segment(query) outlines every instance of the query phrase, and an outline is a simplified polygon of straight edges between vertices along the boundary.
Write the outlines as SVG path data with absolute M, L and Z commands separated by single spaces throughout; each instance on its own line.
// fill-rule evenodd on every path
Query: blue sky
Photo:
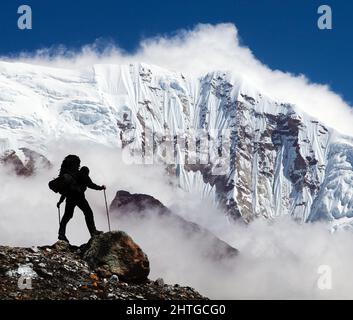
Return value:
M 243 44 L 249 47 L 259 60 L 273 69 L 279 69 L 297 74 L 304 73 L 311 81 L 329 84 L 333 90 L 343 96 L 346 101 L 353 105 L 352 75 L 353 71 L 353 43 L 352 39 L 353 27 L 353 1 L 349 0 L 234 0 L 200 1 L 196 0 L 160 1 L 156 0 L 138 1 L 101 0 L 97 1 L 77 0 L 73 1 L 35 0 L 1 0 L 0 5 L 0 55 L 8 55 L 63 44 L 71 49 L 79 48 L 83 45 L 92 43 L 97 39 L 112 41 L 128 52 L 135 51 L 141 39 L 153 36 L 173 34 L 178 29 L 191 28 L 198 23 L 209 23 L 232 22 L 237 26 Z M 33 12 L 33 30 L 20 31 L 17 27 L 17 7 L 22 4 L 31 5 Z M 317 8 L 324 3 L 330 5 L 333 12 L 333 30 L 318 30 L 317 25 Z

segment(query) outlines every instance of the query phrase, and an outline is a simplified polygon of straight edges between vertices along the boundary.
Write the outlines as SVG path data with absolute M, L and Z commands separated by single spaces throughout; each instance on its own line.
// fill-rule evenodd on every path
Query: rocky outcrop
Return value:
M 164 215 L 171 214 L 171 211 L 158 200 L 153 197 L 149 195 L 143 194 L 132 194 L 127 191 L 119 190 L 117 193 L 110 206 L 110 211 L 116 211 L 120 214 L 130 214 L 133 212 L 141 217 L 145 217 L 147 213 L 147 209 L 153 211 L 153 214 Z
M 151 196 L 144 194 L 132 194 L 126 191 L 121 190 L 117 192 L 115 197 L 110 206 L 110 210 L 115 217 L 136 217 L 142 219 L 147 219 L 150 217 L 162 217 L 167 220 L 172 225 L 179 226 L 183 233 L 185 238 L 196 237 L 200 237 L 205 243 L 209 243 L 208 247 L 200 249 L 202 255 L 214 261 L 218 261 L 229 258 L 233 258 L 238 254 L 238 250 L 234 248 L 214 235 L 213 233 L 195 223 L 186 220 L 173 212 L 158 200 Z
M 100 299 L 139 300 L 151 299 L 172 300 L 207 299 L 190 287 L 182 287 L 177 284 L 173 285 L 164 284 L 163 280 L 159 278 L 155 281 L 147 279 L 139 283 L 126 282 L 123 278 L 115 274 L 102 273 L 99 268 L 95 268 L 81 257 L 88 254 L 84 247 L 91 248 L 100 247 L 100 241 L 113 238 L 118 235 L 123 236 L 120 232 L 101 236 L 93 240 L 89 246 L 78 247 L 72 246 L 61 240 L 51 246 L 25 248 L 0 246 L 0 299 L 17 300 L 47 299 L 94 300 Z M 112 254 L 110 259 L 115 260 L 119 255 Z M 118 241 L 122 246 L 124 241 Z M 122 253 L 118 259 L 123 259 Z M 99 261 L 101 255 L 96 255 Z M 123 251 L 130 250 L 122 247 Z
M 23 176 L 27 177 L 33 175 L 37 169 L 48 169 L 52 166 L 50 162 L 46 157 L 39 153 L 30 149 L 26 148 L 21 148 L 17 151 L 11 150 L 6 150 L 0 157 L 0 164 L 4 165 L 11 168 L 18 176 Z
M 115 274 L 121 279 L 128 282 L 141 282 L 146 281 L 150 271 L 150 267 L 148 257 L 141 249 L 125 232 L 119 231 L 115 231 L 94 236 L 84 248 L 83 259 L 94 269 L 98 270 L 101 274 L 109 276 Z

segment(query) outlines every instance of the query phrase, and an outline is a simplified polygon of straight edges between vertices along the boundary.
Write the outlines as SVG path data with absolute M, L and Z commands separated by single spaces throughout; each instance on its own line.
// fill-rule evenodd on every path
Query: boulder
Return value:
M 112 231 L 95 236 L 88 242 L 83 251 L 83 259 L 88 263 L 91 268 L 98 270 L 107 274 L 114 274 L 118 276 L 120 280 L 127 282 L 141 282 L 146 281 L 150 271 L 150 267 L 148 257 L 132 239 L 132 238 L 122 231 Z

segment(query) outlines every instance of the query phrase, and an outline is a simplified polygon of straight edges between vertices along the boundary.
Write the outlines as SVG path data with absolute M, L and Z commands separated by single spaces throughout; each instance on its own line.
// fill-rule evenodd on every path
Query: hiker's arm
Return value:
M 57 203 L 57 207 L 59 207 L 61 203 L 65 200 L 66 196 L 65 195 L 61 195 L 59 202 Z
M 87 181 L 87 187 L 91 189 L 97 190 L 101 190 L 105 189 L 105 188 L 104 184 L 103 186 L 98 186 L 97 184 L 93 183 L 91 179 L 88 176 Z

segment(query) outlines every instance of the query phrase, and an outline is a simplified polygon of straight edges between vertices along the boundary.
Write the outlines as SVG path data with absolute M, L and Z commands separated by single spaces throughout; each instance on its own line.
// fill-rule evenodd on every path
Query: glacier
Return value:
M 62 138 L 93 142 L 124 150 L 146 157 L 147 145 L 153 152 L 155 160 L 166 164 L 167 172 L 177 180 L 179 187 L 187 191 L 194 191 L 213 200 L 215 204 L 223 208 L 228 218 L 232 220 L 242 219 L 247 223 L 258 217 L 273 218 L 283 215 L 289 215 L 299 222 L 330 221 L 337 227 L 353 223 L 353 137 L 342 134 L 306 113 L 288 101 L 278 101 L 267 96 L 234 71 L 216 71 L 197 77 L 142 63 L 126 65 L 91 65 L 78 69 L 65 69 L 14 62 L 1 61 L 0 66 L 0 155 L 13 149 L 21 157 L 23 147 L 47 156 L 47 144 Z M 173 138 L 182 135 L 188 142 L 195 138 L 195 132 L 206 133 L 210 154 L 206 162 L 186 163 L 182 152 Z M 217 167 L 217 155 L 222 137 L 217 132 L 229 132 L 229 165 L 224 173 L 215 175 L 211 172 Z M 174 146 L 172 154 L 165 153 L 167 144 Z M 153 133 L 149 139 L 146 134 L 148 130 Z M 190 150 L 186 157 L 194 156 Z

